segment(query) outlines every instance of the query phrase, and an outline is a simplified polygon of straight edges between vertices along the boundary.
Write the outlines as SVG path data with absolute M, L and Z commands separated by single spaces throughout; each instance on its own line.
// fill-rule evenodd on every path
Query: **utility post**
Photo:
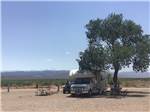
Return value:
M 10 91 L 10 85 L 8 83 L 7 90 L 8 94 Z
M 57 92 L 61 91 L 60 90 L 60 87 L 58 83 L 57 85 Z

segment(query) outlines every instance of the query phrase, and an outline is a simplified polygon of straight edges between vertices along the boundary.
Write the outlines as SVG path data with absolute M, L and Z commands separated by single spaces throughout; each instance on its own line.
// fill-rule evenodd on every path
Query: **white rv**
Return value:
M 107 89 L 106 72 L 101 72 L 101 73 L 97 75 L 97 79 L 96 77 L 93 73 L 89 72 L 85 72 L 81 73 L 77 71 L 76 73 L 72 74 L 73 83 L 71 85 L 71 89 L 70 93 L 73 95 L 89 94 L 87 95 L 91 96 L 93 94 L 101 94 Z

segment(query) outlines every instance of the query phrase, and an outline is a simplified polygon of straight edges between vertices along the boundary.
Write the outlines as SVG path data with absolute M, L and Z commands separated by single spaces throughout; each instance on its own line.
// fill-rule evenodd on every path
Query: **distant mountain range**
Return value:
M 44 71 L 19 71 L 5 72 L 1 72 L 1 78 L 4 79 L 68 79 L 69 77 L 69 72 L 71 71 L 67 70 L 46 70 Z M 119 72 L 118 76 L 121 78 L 150 78 L 150 72 L 139 73 L 133 72 Z
M 1 78 L 4 79 L 67 79 L 69 76 L 69 72 L 71 71 L 67 70 L 58 70 L 60 71 L 52 70 L 47 70 L 43 71 L 19 71 L 5 72 L 1 72 Z
M 131 72 L 119 72 L 118 76 L 122 78 L 150 78 L 150 72 L 144 72 L 140 73 L 142 72 L 137 72 L 137 73 L 133 71 Z

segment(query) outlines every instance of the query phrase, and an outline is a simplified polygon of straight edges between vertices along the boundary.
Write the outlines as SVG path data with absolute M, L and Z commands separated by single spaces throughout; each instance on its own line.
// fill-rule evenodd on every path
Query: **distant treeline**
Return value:
M 9 80 L 11 79 L 2 79 L 1 82 L 1 86 L 4 87 L 9 86 L 7 85 L 15 87 L 29 86 L 33 86 L 36 87 L 37 83 L 40 86 L 56 85 L 64 85 L 66 83 L 67 79 L 21 79 L 23 80 L 19 79 L 21 80 L 18 79 L 14 80 L 16 79 L 11 80 L 13 79 Z M 150 78 L 119 78 L 119 83 L 120 81 L 121 86 L 126 87 L 150 87 Z M 112 80 L 112 77 L 108 77 L 108 80 L 107 78 L 108 85 L 111 84 Z
M 19 79 L 21 80 L 15 79 L 17 80 L 13 79 L 15 80 L 3 79 L 1 81 L 1 86 L 4 87 L 9 86 L 7 85 L 11 86 L 15 87 L 15 86 L 19 87 L 24 86 L 33 86 L 38 84 L 40 86 L 57 85 L 64 85 L 65 84 L 67 80 L 65 79 L 21 79 L 23 80 Z
M 15 71 L 5 72 L 1 72 L 1 78 L 4 79 L 14 80 L 19 79 L 26 79 L 24 80 L 28 79 L 30 80 L 31 79 L 68 79 L 69 75 L 69 71 L 67 70 L 46 70 L 44 71 Z

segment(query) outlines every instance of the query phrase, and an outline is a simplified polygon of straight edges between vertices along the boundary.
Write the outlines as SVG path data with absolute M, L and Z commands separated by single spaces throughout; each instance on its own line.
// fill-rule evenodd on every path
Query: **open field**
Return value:
M 3 87 L 7 87 L 8 83 L 10 87 L 21 88 L 27 87 L 34 88 L 36 87 L 36 83 L 37 84 L 40 86 L 58 85 L 64 85 L 66 83 L 67 79 L 4 79 L 2 78 L 1 82 L 1 86 Z M 148 87 L 149 89 L 150 85 L 150 78 L 119 78 L 119 80 L 121 84 L 121 86 L 126 87 L 136 87 L 140 88 L 145 87 L 143 88 Z M 112 79 L 112 77 L 110 80 L 107 79 L 108 84 Z
M 1 96 L 1 98 L 2 112 L 12 111 L 17 112 L 33 112 L 31 111 L 38 112 L 52 112 L 56 111 L 71 112 L 75 111 L 78 112 L 117 112 L 150 112 L 150 88 L 126 88 L 128 91 L 128 95 L 125 97 L 120 96 L 116 97 L 112 97 L 108 95 L 102 96 L 94 96 L 90 98 L 84 97 L 71 97 L 70 95 L 66 94 L 65 95 L 60 92 L 59 93 L 48 96 L 35 96 L 34 92 L 37 91 L 34 89 L 12 89 L 8 94 L 6 89 L 2 89 Z
M 122 86 L 125 87 L 135 87 L 140 88 L 144 87 L 144 88 L 146 87 L 150 88 L 150 78 L 119 78 L 119 82 L 120 81 Z
M 49 85 L 61 85 L 65 84 L 66 80 L 67 79 L 4 79 L 2 78 L 1 82 L 1 86 L 4 87 L 6 87 L 8 84 L 13 87 L 17 87 L 30 86 L 34 86 L 34 88 L 36 84 L 38 84 L 42 86 Z

